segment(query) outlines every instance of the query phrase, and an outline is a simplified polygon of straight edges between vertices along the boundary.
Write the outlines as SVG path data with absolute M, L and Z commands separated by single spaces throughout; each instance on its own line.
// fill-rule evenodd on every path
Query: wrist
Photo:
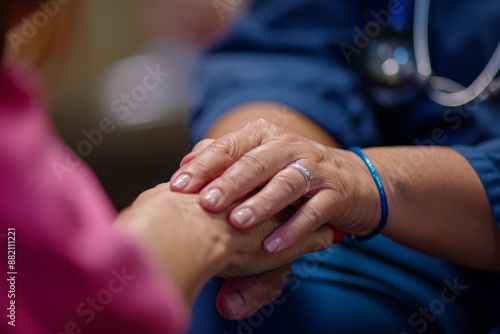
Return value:
M 182 203 L 170 209 L 163 204 L 162 208 L 152 206 L 143 211 L 134 207 L 127 209 L 121 213 L 117 220 L 115 228 L 135 239 L 148 256 L 158 267 L 174 283 L 190 305 L 194 303 L 197 295 L 206 282 L 221 271 L 227 258 L 225 238 L 217 234 L 218 229 L 207 221 L 207 216 L 201 219 L 199 226 L 185 226 L 189 225 L 197 225 L 196 217 L 186 216 L 182 211 Z M 173 213 L 168 217 L 157 217 L 158 219 L 148 219 L 148 213 L 157 212 L 161 210 Z M 164 219 L 176 219 L 182 224 L 178 225 L 166 223 Z M 215 230 L 213 233 L 207 233 L 207 229 Z M 193 211 L 197 208 L 193 205 Z
M 205 220 L 201 222 L 212 227 L 215 233 L 207 233 L 206 230 L 195 227 L 190 228 L 188 232 L 173 236 L 171 240 L 168 254 L 164 262 L 164 269 L 174 274 L 179 287 L 186 297 L 187 301 L 192 304 L 204 285 L 213 277 L 219 274 L 226 265 L 228 256 L 227 247 L 227 235 Z

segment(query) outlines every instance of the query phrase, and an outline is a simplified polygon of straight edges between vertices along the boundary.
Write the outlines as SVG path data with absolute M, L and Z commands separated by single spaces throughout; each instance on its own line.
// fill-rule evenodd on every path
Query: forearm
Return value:
M 380 173 L 388 194 L 389 204 L 389 219 L 383 234 L 397 242 L 419 251 L 443 258 L 462 265 L 487 270 L 500 270 L 500 230 L 497 225 L 487 196 L 480 179 L 468 161 L 453 149 L 444 147 L 400 147 L 398 148 L 374 148 L 365 150 Z
M 138 225 L 127 224 L 126 220 L 134 220 L 138 217 L 131 216 L 128 212 L 123 212 L 115 227 L 128 235 L 137 242 L 147 255 L 157 266 L 162 271 L 165 276 L 170 278 L 182 295 L 189 306 L 192 307 L 196 297 L 202 287 L 210 277 L 204 268 L 192 264 L 193 259 L 185 258 L 187 253 L 183 247 L 177 247 L 174 245 L 169 245 L 168 249 L 169 255 L 161 248 L 160 241 L 157 234 L 148 231 L 147 225 L 142 227 Z

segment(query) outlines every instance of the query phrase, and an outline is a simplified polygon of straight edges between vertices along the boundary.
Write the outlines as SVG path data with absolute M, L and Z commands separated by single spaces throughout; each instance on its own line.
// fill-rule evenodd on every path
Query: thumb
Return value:
M 244 277 L 229 278 L 219 292 L 217 299 L 217 307 L 221 315 L 226 318 L 232 320 L 240 320 L 250 317 L 262 307 L 270 303 L 280 295 L 288 279 L 290 273 L 291 265 L 284 266 L 261 274 Z

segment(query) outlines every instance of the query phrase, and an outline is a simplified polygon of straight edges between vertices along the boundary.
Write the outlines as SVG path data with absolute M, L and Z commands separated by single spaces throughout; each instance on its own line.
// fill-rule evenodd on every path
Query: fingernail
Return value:
M 183 174 L 177 178 L 173 185 L 174 187 L 180 190 L 184 189 L 189 183 L 191 180 L 191 176 L 187 174 Z
M 202 195 L 205 201 L 206 200 L 212 206 L 216 206 L 216 205 L 220 199 L 221 199 L 222 195 L 221 191 L 217 188 L 213 188 L 209 190 L 209 191 Z
M 282 243 L 282 240 L 279 236 L 271 241 L 267 243 L 266 243 L 265 247 L 268 252 L 270 253 L 274 253 L 280 247 Z
M 249 208 L 245 208 L 240 210 L 235 214 L 232 217 L 237 224 L 241 226 L 249 225 L 253 220 L 254 215 L 252 210 Z
M 224 292 L 223 297 L 227 305 L 233 316 L 234 317 L 238 316 L 243 310 L 244 308 L 244 303 L 242 297 L 237 293 L 233 291 L 229 291 L 225 293 Z
M 345 233 L 340 231 L 336 231 L 335 229 L 334 233 L 333 242 L 334 244 L 339 243 L 344 240 L 345 234 Z

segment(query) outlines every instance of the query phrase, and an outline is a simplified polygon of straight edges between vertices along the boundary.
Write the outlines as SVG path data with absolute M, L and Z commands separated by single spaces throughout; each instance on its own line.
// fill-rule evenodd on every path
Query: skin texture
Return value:
M 292 116 L 298 112 L 272 104 L 256 103 L 237 108 L 221 119 L 208 133 L 217 141 L 203 141 L 197 151 L 187 156 L 171 179 L 173 191 L 192 193 L 200 192 L 202 197 L 200 204 L 211 213 L 227 209 L 236 199 L 269 181 L 269 185 L 233 209 L 230 218 L 232 225 L 241 229 L 250 228 L 272 214 L 283 205 L 287 205 L 304 194 L 305 184 L 301 174 L 284 167 L 293 162 L 299 161 L 313 172 L 313 183 L 305 202 L 293 218 L 270 235 L 264 245 L 275 244 L 277 238 L 281 239 L 281 245 L 267 251 L 279 253 L 327 222 L 335 229 L 359 235 L 365 235 L 374 229 L 380 218 L 381 212 L 378 191 L 363 161 L 353 153 L 332 147 L 336 141 L 310 121 L 303 121 L 303 116 L 280 117 L 276 110 L 289 110 Z M 455 150 L 445 147 L 398 147 L 394 148 L 373 148 L 364 150 L 381 175 L 389 201 L 389 219 L 383 234 L 410 248 L 476 269 L 492 271 L 500 271 L 500 234 L 485 191 L 478 176 L 468 162 Z M 245 281 L 247 304 L 250 299 L 249 295 L 268 296 L 280 283 L 278 278 L 269 278 L 275 280 L 257 287 Z M 252 221 L 244 225 L 239 225 L 236 217 L 241 208 L 249 208 L 253 216 Z M 188 175 L 189 182 L 177 183 L 178 177 Z M 218 189 L 221 199 L 213 200 L 213 188 Z M 226 309 L 222 309 L 223 315 L 234 318 Z
M 338 147 L 337 142 L 321 128 L 294 109 L 278 104 L 265 102 L 243 105 L 238 107 L 222 116 L 207 133 L 207 138 L 219 138 L 227 134 L 238 130 L 249 122 L 259 119 L 266 119 L 292 132 L 315 141 L 329 147 Z M 217 299 L 217 306 L 222 316 L 232 320 L 239 320 L 249 317 L 261 307 L 275 299 L 278 292 L 282 290 L 286 282 L 291 266 L 286 265 L 274 270 L 252 276 L 237 278 L 229 278 L 219 292 Z M 195 158 L 205 148 L 212 143 L 215 139 L 206 139 L 194 146 L 192 153 L 187 155 L 181 163 L 181 167 Z M 229 294 L 232 298 L 224 298 Z M 175 173 L 172 180 L 179 174 Z
M 288 251 L 278 254 L 270 255 L 262 250 L 262 241 L 266 236 L 281 225 L 295 211 L 288 208 L 276 216 L 251 229 L 243 231 L 236 230 L 227 223 L 227 212 L 212 214 L 205 211 L 198 204 L 198 195 L 172 193 L 168 184 L 147 191 L 140 195 L 131 207 L 120 214 L 115 228 L 129 235 L 139 241 L 173 279 L 185 296 L 188 302 L 192 303 L 203 285 L 213 276 L 236 277 L 253 275 L 279 268 L 308 252 L 323 250 L 330 246 L 334 231 L 326 226 L 312 234 L 302 242 Z

